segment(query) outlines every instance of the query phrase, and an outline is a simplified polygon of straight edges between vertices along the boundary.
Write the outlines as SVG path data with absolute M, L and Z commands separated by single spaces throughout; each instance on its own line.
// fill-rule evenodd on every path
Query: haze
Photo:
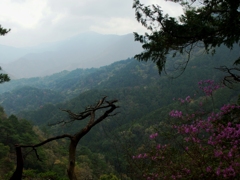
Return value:
M 93 31 L 102 34 L 113 34 L 122 35 L 134 32 L 144 32 L 145 30 L 135 19 L 134 9 L 132 9 L 133 0 L 103 0 L 99 1 L 95 0 L 40 0 L 42 1 L 34 0 L 4 0 L 0 2 L 0 23 L 3 27 L 12 29 L 11 31 L 6 37 L 0 37 L 0 44 L 18 47 L 23 47 L 36 45 L 42 43 L 58 41 L 74 36 L 83 32 Z M 174 3 L 163 0 L 144 0 L 141 2 L 148 4 L 160 4 L 165 12 L 175 16 L 179 15 L 182 11 L 181 7 Z
M 116 61 L 132 57 L 141 50 L 139 44 L 134 43 L 134 38 L 130 35 L 134 32 L 142 33 L 146 31 L 135 19 L 134 9 L 132 9 L 133 0 L 104 0 L 100 1 L 94 0 L 43 0 L 39 1 L 35 0 L 5 0 L 0 2 L 0 25 L 11 30 L 6 36 L 0 36 L 0 64 L 5 71 L 15 78 L 42 76 L 48 75 L 65 69 L 70 70 L 77 68 L 86 68 L 97 67 L 109 64 Z M 151 4 L 159 4 L 165 12 L 173 16 L 177 16 L 182 12 L 182 8 L 177 4 L 171 2 L 152 0 L 143 0 L 142 3 Z M 82 43 L 88 43 L 87 48 Z M 104 37 L 103 34 L 108 35 Z

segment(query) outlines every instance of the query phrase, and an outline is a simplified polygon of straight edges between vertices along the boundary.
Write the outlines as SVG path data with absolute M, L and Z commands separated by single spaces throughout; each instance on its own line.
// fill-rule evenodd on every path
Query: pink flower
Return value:
M 187 96 L 185 99 L 186 102 L 190 102 L 191 100 L 190 96 Z
M 150 137 L 149 135 L 150 139 L 155 139 L 158 135 L 158 133 L 153 133 L 155 134 L 151 134 Z
M 218 167 L 216 171 L 217 176 L 219 176 L 221 172 L 220 168 Z
M 199 82 L 198 81 L 199 89 L 200 89 L 204 92 L 206 96 L 211 96 L 213 92 L 214 91 L 222 87 L 218 84 L 216 82 L 215 84 L 213 80 L 203 80 Z
M 206 169 L 206 172 L 210 172 L 211 171 L 211 167 L 209 165 Z

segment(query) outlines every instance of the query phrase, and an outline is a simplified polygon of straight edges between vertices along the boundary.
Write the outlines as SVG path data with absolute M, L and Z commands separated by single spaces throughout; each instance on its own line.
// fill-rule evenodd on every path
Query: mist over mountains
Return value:
M 133 34 L 121 35 L 123 36 L 115 35 L 102 35 L 97 33 L 91 32 L 83 33 L 74 37 L 67 39 L 63 41 L 49 44 L 45 44 L 34 47 L 24 48 L 18 48 L 0 45 L 0 64 L 4 71 L 10 75 L 12 79 L 26 78 L 35 77 L 39 77 L 49 75 L 66 70 L 73 70 L 77 68 L 87 68 L 104 66 L 123 59 L 126 59 L 133 56 L 141 51 L 141 44 L 135 42 Z

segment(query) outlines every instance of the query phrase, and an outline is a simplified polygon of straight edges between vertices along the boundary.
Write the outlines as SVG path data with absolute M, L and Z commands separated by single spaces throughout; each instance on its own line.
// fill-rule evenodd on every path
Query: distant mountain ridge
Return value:
M 228 48 L 220 47 L 214 56 L 203 54 L 194 54 L 185 71 L 181 76 L 175 79 L 170 78 L 165 74 L 159 75 L 156 65 L 152 62 L 139 62 L 132 58 L 116 62 L 100 68 L 78 69 L 71 71 L 65 71 L 44 77 L 38 77 L 27 79 L 17 79 L 0 85 L 0 103 L 9 116 L 12 113 L 17 115 L 19 119 L 26 119 L 43 129 L 46 134 L 49 132 L 53 135 L 69 134 L 74 133 L 84 127 L 89 120 L 77 121 L 63 125 L 47 126 L 65 120 L 69 120 L 68 114 L 60 109 L 70 110 L 75 113 L 79 113 L 85 110 L 89 105 L 96 104 L 100 98 L 107 96 L 107 100 L 117 99 L 119 107 L 116 112 L 107 118 L 91 130 L 87 135 L 82 138 L 79 146 L 80 150 L 78 156 L 80 164 L 84 158 L 88 162 L 93 162 L 98 166 L 102 166 L 102 163 L 98 163 L 95 156 L 88 156 L 93 158 L 93 160 L 84 155 L 89 150 L 89 154 L 95 153 L 100 154 L 102 159 L 117 169 L 129 170 L 129 166 L 123 161 L 126 156 L 132 159 L 130 155 L 135 154 L 137 149 L 144 147 L 149 140 L 149 135 L 164 124 L 168 124 L 171 128 L 171 121 L 169 121 L 169 112 L 181 108 L 185 109 L 189 105 L 190 114 L 192 108 L 197 108 L 199 103 L 203 101 L 203 92 L 199 90 L 197 81 L 208 79 L 212 79 L 216 82 L 220 82 L 226 74 L 213 68 L 223 65 L 229 66 L 233 63 L 227 60 L 235 60 L 239 55 L 239 49 L 233 49 L 230 53 Z M 219 89 L 214 95 L 214 103 L 215 107 L 220 107 L 226 103 L 236 102 L 240 91 L 240 87 L 236 86 L 233 90 L 226 88 Z M 191 103 L 179 106 L 179 102 L 173 99 L 188 97 L 186 96 L 191 96 Z M 59 161 L 66 162 L 58 158 L 62 153 L 66 154 L 59 145 L 60 143 L 66 147 L 62 141 L 55 145 L 57 149 L 55 154 Z M 7 136 L 16 134 L 10 133 L 16 131 L 7 131 Z M 179 62 L 181 59 L 174 60 L 170 58 L 170 62 Z M 208 103 L 211 110 L 212 108 L 211 99 Z M 47 150 L 52 149 L 52 146 L 46 148 Z M 27 134 L 24 132 L 23 137 Z
M 125 99 L 132 109 L 134 103 L 135 105 L 140 98 L 141 104 L 151 104 L 150 106 L 146 106 L 146 109 L 161 106 L 168 103 L 173 97 L 186 96 L 191 92 L 195 91 L 196 87 L 191 85 L 203 79 L 213 79 L 220 81 L 224 75 L 222 72 L 212 69 L 221 65 L 228 65 L 232 63 L 225 60 L 228 59 L 235 59 L 239 53 L 238 49 L 235 49 L 230 52 L 225 48 L 221 47 L 214 56 L 208 55 L 195 55 L 192 61 L 190 61 L 186 70 L 180 77 L 175 80 L 171 80 L 164 74 L 160 77 L 154 63 L 150 62 L 139 62 L 131 58 L 113 63 L 109 65 L 98 68 L 81 69 L 79 68 L 72 71 L 65 71 L 44 77 L 38 77 L 26 79 L 17 79 L 0 85 L 0 104 L 3 105 L 7 113 L 13 113 L 17 114 L 21 111 L 36 110 L 41 106 L 47 107 L 43 104 L 55 104 L 62 103 L 81 96 L 81 106 L 84 105 L 82 99 L 87 97 L 85 93 L 97 90 L 99 91 L 93 93 L 97 100 L 102 95 L 112 95 L 112 97 L 121 100 Z M 89 99 L 94 99 L 92 95 L 87 95 Z M 38 98 L 42 94 L 44 94 L 43 98 Z M 19 97 L 19 89 L 22 94 Z M 47 94 L 45 90 L 50 90 Z M 31 117 L 27 119 L 35 120 Z M 86 104 L 90 103 L 87 99 Z
M 85 33 L 79 35 L 57 43 L 53 43 L 48 45 L 41 45 L 37 47 L 33 48 L 22 48 L 22 49 L 6 47 L 2 52 L 0 49 L 0 56 L 6 59 L 0 59 L 0 64 L 4 70 L 8 73 L 12 75 L 12 79 L 26 78 L 35 77 L 39 77 L 49 75 L 66 70 L 73 70 L 77 68 L 87 68 L 104 66 L 123 59 L 126 59 L 133 56 L 141 51 L 141 44 L 134 41 L 134 37 L 133 34 L 121 35 L 123 36 L 115 35 L 103 35 L 91 32 Z M 9 53 L 9 58 L 8 58 L 6 53 Z M 7 63 L 5 62 L 11 60 L 11 62 Z M 13 61 L 14 57 L 17 59 Z

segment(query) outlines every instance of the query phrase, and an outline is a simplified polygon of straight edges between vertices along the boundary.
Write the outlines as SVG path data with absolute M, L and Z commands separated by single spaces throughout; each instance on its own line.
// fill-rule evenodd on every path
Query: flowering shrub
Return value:
M 201 90 L 205 93 L 206 96 L 212 96 L 212 93 L 218 89 L 222 87 L 222 86 L 216 83 L 212 80 L 203 80 L 198 82 L 199 88 Z
M 221 107 L 218 113 L 212 112 L 203 114 L 199 111 L 190 114 L 177 110 L 172 110 L 169 114 L 170 118 L 177 120 L 181 122 L 172 125 L 173 132 L 173 140 L 166 144 L 156 143 L 160 133 L 155 133 L 150 135 L 150 138 L 153 142 L 152 148 L 146 152 L 132 157 L 146 165 L 143 171 L 143 179 L 151 180 L 160 179 L 240 179 L 240 125 L 238 113 L 239 113 L 240 106 L 233 104 L 226 104 Z M 222 87 L 210 80 L 199 82 L 200 89 L 204 92 L 206 96 L 212 96 L 214 91 Z M 190 103 L 192 99 L 189 96 L 184 99 L 177 99 L 182 103 Z

